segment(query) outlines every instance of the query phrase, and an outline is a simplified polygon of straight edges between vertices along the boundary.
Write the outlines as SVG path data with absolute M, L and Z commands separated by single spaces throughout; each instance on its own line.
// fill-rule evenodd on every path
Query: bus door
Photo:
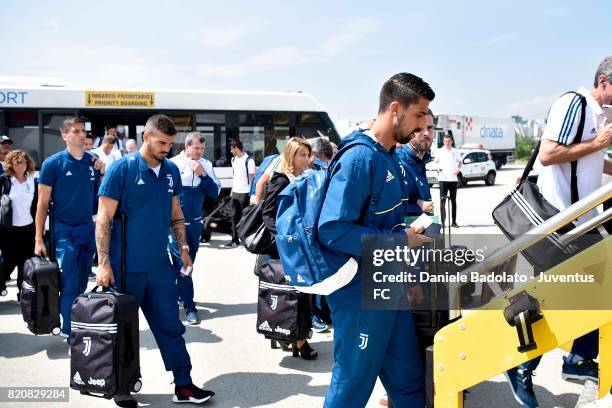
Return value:
M 38 110 L 39 119 L 38 121 L 39 125 L 40 143 L 39 150 L 41 153 L 40 163 L 49 156 L 66 148 L 66 144 L 61 135 L 60 127 L 63 120 L 71 116 L 78 116 L 78 111 L 71 109 L 65 109 L 61 110 Z

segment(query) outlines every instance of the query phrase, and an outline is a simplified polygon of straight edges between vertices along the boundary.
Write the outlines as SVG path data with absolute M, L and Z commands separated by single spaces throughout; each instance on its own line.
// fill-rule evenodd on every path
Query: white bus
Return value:
M 293 136 L 303 136 L 307 138 L 324 137 L 335 143 L 339 143 L 339 136 L 329 116 L 312 96 L 301 92 L 261 92 L 109 89 L 70 86 L 60 80 L 37 78 L 0 78 L 0 134 L 7 134 L 14 142 L 14 148 L 20 148 L 28 152 L 34 159 L 39 167 L 44 159 L 65 148 L 65 142 L 60 138 L 59 123 L 68 116 L 81 116 L 87 121 L 86 129 L 95 136 L 104 136 L 106 127 L 122 124 L 126 129 L 127 137 L 135 139 L 141 144 L 141 132 L 148 117 L 159 112 L 166 114 L 174 120 L 178 133 L 172 155 L 182 151 L 185 137 L 188 132 L 201 131 L 207 139 L 204 157 L 212 162 L 225 190 L 231 187 L 232 173 L 228 143 L 231 138 L 238 139 L 243 143 L 245 151 L 259 164 L 264 156 L 282 151 L 286 140 Z

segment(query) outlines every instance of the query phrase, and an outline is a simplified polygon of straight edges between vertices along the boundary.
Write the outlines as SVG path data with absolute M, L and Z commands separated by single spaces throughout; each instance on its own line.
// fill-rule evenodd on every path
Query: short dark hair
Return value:
M 428 108 L 427 115 L 433 116 L 431 117 L 435 119 L 435 116 L 431 109 Z
M 609 55 L 600 63 L 596 72 L 594 80 L 594 88 L 598 88 L 598 80 L 599 76 L 604 75 L 606 76 L 609 84 L 612 84 L 612 55 Z
M 67 133 L 69 132 L 71 127 L 72 127 L 76 124 L 81 124 L 85 125 L 85 120 L 82 118 L 71 116 L 69 116 L 61 122 L 60 129 L 62 133 Z
M 94 137 L 93 134 L 90 132 L 86 132 L 85 138 L 90 139 L 92 139 L 93 141 Z
M 145 125 L 145 131 L 149 133 L 154 132 L 160 132 L 166 135 L 171 136 L 176 136 L 177 132 L 176 128 L 171 118 L 164 114 L 159 113 L 152 116 L 148 119 Z
M 314 151 L 315 150 L 319 156 L 319 158 L 322 154 L 325 158 L 330 159 L 333 157 L 333 148 L 330 142 L 330 141 L 325 138 L 321 137 L 316 142 Z
M 241 141 L 240 140 L 232 139 L 229 144 L 230 149 L 233 148 L 237 148 L 242 151 L 243 151 L 243 145 Z
M 408 73 L 399 73 L 394 75 L 384 83 L 380 92 L 379 105 L 379 113 L 386 112 L 392 102 L 397 101 L 401 103 L 404 107 L 418 102 L 421 97 L 426 98 L 429 102 L 435 98 L 435 94 L 431 87 L 418 76 Z

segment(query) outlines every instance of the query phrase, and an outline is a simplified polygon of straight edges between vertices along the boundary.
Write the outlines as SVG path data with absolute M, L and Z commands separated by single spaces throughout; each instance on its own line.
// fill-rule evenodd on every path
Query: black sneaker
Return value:
M 562 378 L 567 381 L 583 381 L 590 380 L 596 382 L 598 381 L 598 364 L 592 360 L 588 359 L 581 360 L 573 364 L 568 362 L 564 356 L 563 360 L 562 371 Z
M 212 398 L 215 394 L 211 391 L 201 389 L 196 386 L 193 383 L 188 385 L 179 387 L 175 385 L 175 394 L 172 399 L 172 402 L 177 403 L 202 403 L 207 401 Z
M 113 397 L 113 400 L 116 407 L 127 408 L 137 408 L 138 404 L 136 400 L 132 398 L 132 396 L 128 394 L 129 395 L 118 395 Z

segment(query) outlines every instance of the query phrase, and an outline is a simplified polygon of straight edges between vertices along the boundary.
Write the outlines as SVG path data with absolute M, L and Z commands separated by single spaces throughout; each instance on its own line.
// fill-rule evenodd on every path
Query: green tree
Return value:
M 515 155 L 517 160 L 528 160 L 531 155 L 531 153 L 536 144 L 536 140 L 528 137 L 524 137 L 517 135 L 516 138 L 516 142 Z

